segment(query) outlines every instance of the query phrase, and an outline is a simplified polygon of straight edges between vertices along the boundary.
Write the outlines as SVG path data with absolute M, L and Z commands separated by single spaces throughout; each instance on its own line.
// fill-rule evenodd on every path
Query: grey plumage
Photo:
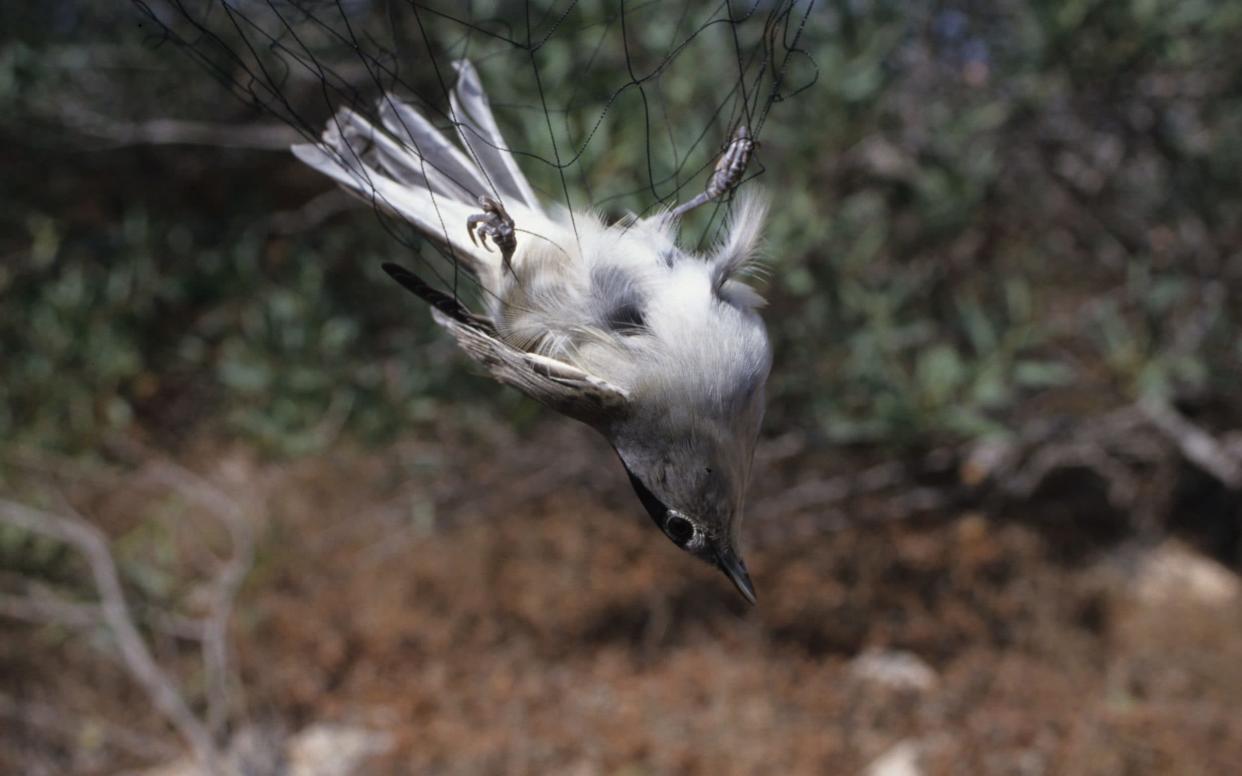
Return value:
M 763 299 L 742 280 L 752 263 L 765 214 L 764 201 L 751 191 L 738 195 L 723 241 L 704 257 L 685 252 L 675 244 L 677 218 L 667 213 L 606 225 L 595 214 L 542 205 L 502 139 L 474 67 L 461 61 L 450 105 L 462 147 L 455 146 L 413 108 L 386 94 L 377 106 L 378 125 L 345 108 L 328 124 L 320 143 L 294 146 L 294 154 L 363 198 L 402 217 L 450 249 L 455 259 L 476 277 L 485 292 L 486 313 L 474 314 L 395 265 L 385 266 L 398 281 L 433 305 L 433 316 L 492 377 L 602 431 L 618 453 L 646 510 L 676 545 L 723 570 L 751 602 L 754 592 L 738 548 L 740 523 L 771 359 L 769 343 L 758 311 Z M 478 214 L 480 195 L 499 202 L 517 227 L 517 246 L 508 261 L 468 239 L 466 219 Z

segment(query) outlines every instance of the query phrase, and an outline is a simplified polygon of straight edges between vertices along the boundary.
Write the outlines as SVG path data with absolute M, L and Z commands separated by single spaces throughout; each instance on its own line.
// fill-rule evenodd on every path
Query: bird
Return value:
M 432 287 L 414 272 L 392 261 L 382 265 L 389 276 L 430 305 L 433 318 L 496 381 L 516 388 L 550 408 L 597 429 L 613 447 L 644 510 L 679 549 L 721 570 L 750 604 L 757 602 L 754 586 L 741 552 L 741 524 L 772 362 L 772 347 L 760 312 L 765 302 L 754 286 L 767 208 L 766 196 L 749 186 L 733 195 L 720 240 L 702 253 L 681 248 L 676 237 L 685 207 L 619 218 L 610 224 L 597 212 L 540 200 L 503 139 L 474 65 L 459 59 L 447 110 L 459 140 L 455 145 L 414 105 L 386 91 L 366 117 L 350 107 L 339 108 L 316 140 L 291 147 L 294 155 L 350 192 L 405 221 L 446 250 L 479 284 L 482 312 L 469 309 L 459 298 Z M 705 195 L 695 197 L 696 205 L 732 192 L 755 144 L 742 124 L 721 156 Z

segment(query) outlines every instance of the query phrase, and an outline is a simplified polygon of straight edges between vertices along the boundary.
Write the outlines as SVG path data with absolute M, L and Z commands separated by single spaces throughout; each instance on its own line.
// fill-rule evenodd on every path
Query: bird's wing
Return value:
M 495 380 L 517 388 L 538 401 L 559 412 L 581 420 L 590 420 L 614 414 L 626 405 L 630 396 L 625 389 L 562 361 L 520 350 L 482 330 L 433 308 L 432 313 L 437 323 L 449 331 L 468 354 L 487 369 Z
M 514 198 L 531 211 L 541 212 L 541 206 L 529 183 L 516 162 L 498 127 L 476 70 L 468 60 L 460 60 L 454 63 L 459 78 L 450 96 L 452 115 L 457 124 L 458 134 L 463 144 L 474 157 L 479 168 L 485 172 L 503 200 Z
M 382 267 L 397 283 L 449 318 L 471 327 L 478 329 L 490 335 L 495 335 L 495 324 L 490 318 L 473 313 L 454 296 L 449 295 L 432 287 L 416 274 L 401 266 L 390 262 L 384 262 Z

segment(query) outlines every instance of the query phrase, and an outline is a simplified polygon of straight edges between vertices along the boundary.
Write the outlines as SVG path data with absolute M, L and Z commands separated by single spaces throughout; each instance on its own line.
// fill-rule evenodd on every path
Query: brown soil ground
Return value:
M 375 773 L 796 774 L 857 773 L 900 740 L 919 740 L 930 774 L 1226 774 L 1242 762 L 1242 605 L 1140 598 L 1120 544 L 1067 555 L 1061 542 L 1032 522 L 972 512 L 819 531 L 765 533 L 750 525 L 749 561 L 761 604 L 749 609 L 719 573 L 691 562 L 657 533 L 637 506 L 603 443 L 560 422 L 528 439 L 499 442 L 503 455 L 462 439 L 276 465 L 219 449 L 195 454 L 264 496 L 261 556 L 240 604 L 237 632 L 249 716 L 295 728 L 316 720 L 356 721 L 393 731 L 398 748 L 372 766 Z M 159 734 L 140 697 L 113 668 L 88 661 L 70 639 L 49 645 L 46 634 L 7 625 L 1 659 L 19 688 L 41 687 L 44 700 L 107 713 Z M 895 688 L 860 678 L 850 662 L 868 648 L 906 650 L 924 660 L 938 675 L 929 689 Z M 15 760 L 42 752 L 37 741 L 15 742 L 10 732 L 3 747 Z

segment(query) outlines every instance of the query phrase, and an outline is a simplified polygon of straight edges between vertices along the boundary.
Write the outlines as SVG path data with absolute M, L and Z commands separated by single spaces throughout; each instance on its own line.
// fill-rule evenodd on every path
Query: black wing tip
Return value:
M 455 298 L 432 287 L 411 270 L 393 262 L 382 262 L 381 267 L 396 282 L 434 308 L 454 320 L 493 336 L 496 330 L 490 320 L 472 313 Z

